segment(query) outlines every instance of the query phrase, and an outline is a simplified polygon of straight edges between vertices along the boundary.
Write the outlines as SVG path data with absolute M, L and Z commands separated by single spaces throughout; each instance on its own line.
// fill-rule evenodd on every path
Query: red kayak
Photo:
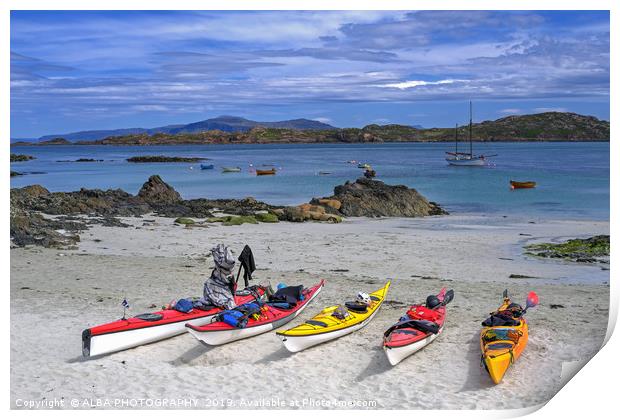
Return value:
M 298 300 L 293 304 L 289 302 L 290 307 L 284 308 L 279 302 L 269 301 L 260 306 L 255 315 L 247 317 L 247 323 L 242 327 L 236 327 L 222 320 L 218 320 L 209 324 L 201 326 L 196 325 L 193 321 L 186 325 L 187 329 L 195 338 L 204 343 L 210 345 L 220 345 L 261 334 L 278 328 L 294 319 L 320 292 L 325 283 L 323 279 L 317 284 L 304 290 L 302 286 L 297 286 L 303 298 Z M 241 311 L 247 308 L 240 308 Z M 275 292 L 277 295 L 280 290 Z
M 195 308 L 186 313 L 171 309 L 150 313 L 138 315 L 132 318 L 124 319 L 86 329 L 82 332 L 82 352 L 85 357 L 91 357 L 127 349 L 169 338 L 185 332 L 185 324 L 189 321 L 196 325 L 203 325 L 211 322 L 213 317 L 223 310 L 214 306 L 212 309 L 202 310 Z M 235 299 L 236 304 L 240 305 L 255 300 L 255 296 L 246 289 L 237 292 Z M 265 291 L 262 287 L 253 287 L 259 295 L 263 295 Z
M 389 361 L 392 365 L 396 365 L 401 361 L 429 344 L 442 332 L 446 316 L 446 305 L 454 298 L 454 292 L 451 290 L 447 291 L 444 287 L 437 296 L 428 296 L 426 305 L 414 305 L 409 309 L 404 317 L 385 332 L 383 346 Z M 431 308 L 429 302 L 434 302 Z

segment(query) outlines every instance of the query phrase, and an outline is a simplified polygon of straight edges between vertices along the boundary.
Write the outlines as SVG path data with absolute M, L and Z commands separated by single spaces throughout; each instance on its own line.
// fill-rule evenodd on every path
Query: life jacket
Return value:
M 410 319 L 421 320 L 425 320 L 435 322 L 441 317 L 440 313 L 435 310 L 426 307 L 422 305 L 414 305 L 407 311 L 407 315 L 408 315 Z

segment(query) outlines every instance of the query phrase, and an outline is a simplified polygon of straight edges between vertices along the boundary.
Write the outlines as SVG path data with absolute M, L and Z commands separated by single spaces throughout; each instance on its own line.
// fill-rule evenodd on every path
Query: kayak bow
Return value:
M 407 314 L 404 318 L 409 318 L 395 324 L 384 333 L 383 348 L 391 365 L 395 365 L 406 358 L 420 350 L 432 342 L 442 333 L 446 317 L 446 306 L 453 298 L 454 294 L 452 290 L 448 291 L 444 288 L 436 295 L 441 305 L 429 311 L 426 306 L 418 305 L 411 306 L 410 311 L 415 311 L 414 318 L 410 318 Z
M 213 317 L 222 310 L 215 307 L 213 309 L 207 310 L 192 309 L 188 314 L 173 309 L 169 309 L 120 320 L 86 329 L 82 332 L 82 353 L 84 357 L 92 357 L 124 350 L 176 336 L 185 332 L 185 324 L 189 321 L 196 325 L 203 325 L 211 322 Z M 252 301 L 254 297 L 250 294 L 242 295 L 236 295 L 235 300 L 238 305 Z M 263 295 L 264 289 L 258 288 L 259 293 Z

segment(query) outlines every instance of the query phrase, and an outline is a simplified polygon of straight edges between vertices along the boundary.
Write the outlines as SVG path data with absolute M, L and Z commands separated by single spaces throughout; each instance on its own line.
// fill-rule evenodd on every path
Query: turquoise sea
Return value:
M 186 198 L 239 198 L 250 196 L 270 203 L 286 205 L 306 202 L 313 197 L 331 195 L 334 186 L 361 176 L 362 170 L 346 161 L 353 160 L 370 163 L 377 172 L 377 178 L 390 184 L 403 184 L 417 189 L 430 200 L 438 202 L 451 212 L 536 217 L 609 220 L 610 182 L 610 153 L 609 142 L 581 143 L 541 142 L 537 143 L 492 143 L 474 144 L 474 152 L 488 155 L 497 154 L 487 167 L 451 167 L 444 159 L 444 152 L 452 148 L 451 144 L 405 143 L 359 144 L 267 145 L 129 146 L 56 146 L 12 147 L 11 152 L 33 155 L 38 159 L 32 161 L 11 163 L 12 170 L 29 174 L 11 178 L 11 187 L 40 184 L 52 191 L 69 191 L 84 188 L 120 188 L 135 194 L 150 175 L 159 174 Z M 199 164 L 175 163 L 138 164 L 125 162 L 126 158 L 140 155 L 154 155 L 206 157 L 215 165 L 215 170 L 201 170 Z M 531 180 L 538 182 L 537 189 L 511 191 L 508 184 L 510 179 L 522 181 Z M 250 164 L 257 168 L 277 167 L 278 175 L 257 177 L 251 170 Z M 241 166 L 242 173 L 221 173 L 222 166 Z M 58 162 L 90 157 L 104 161 L 88 163 Z M 318 172 L 330 172 L 322 176 Z

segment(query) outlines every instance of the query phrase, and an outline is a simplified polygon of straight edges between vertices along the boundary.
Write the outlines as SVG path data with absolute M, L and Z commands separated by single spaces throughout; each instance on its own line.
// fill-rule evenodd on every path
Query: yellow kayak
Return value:
M 517 360 L 527 345 L 528 339 L 528 324 L 523 316 L 528 308 L 537 305 L 539 298 L 531 291 L 525 310 L 512 302 L 505 290 L 503 303 L 498 309 L 485 323 L 494 317 L 497 324 L 503 315 L 509 321 L 504 325 L 484 326 L 480 335 L 480 343 L 482 354 L 482 363 L 489 374 L 493 382 L 497 385 L 501 381 L 509 367 Z M 533 300 L 535 296 L 535 303 L 531 304 Z M 511 317 L 506 314 L 515 314 Z M 516 325 L 508 325 L 512 323 Z
M 344 305 L 337 305 L 326 308 L 310 320 L 294 328 L 276 333 L 288 350 L 292 352 L 297 352 L 305 349 L 346 335 L 362 328 L 369 323 L 378 311 L 386 296 L 390 285 L 389 280 L 383 288 L 369 294 L 369 302 L 365 305 L 355 302 L 348 302 Z

